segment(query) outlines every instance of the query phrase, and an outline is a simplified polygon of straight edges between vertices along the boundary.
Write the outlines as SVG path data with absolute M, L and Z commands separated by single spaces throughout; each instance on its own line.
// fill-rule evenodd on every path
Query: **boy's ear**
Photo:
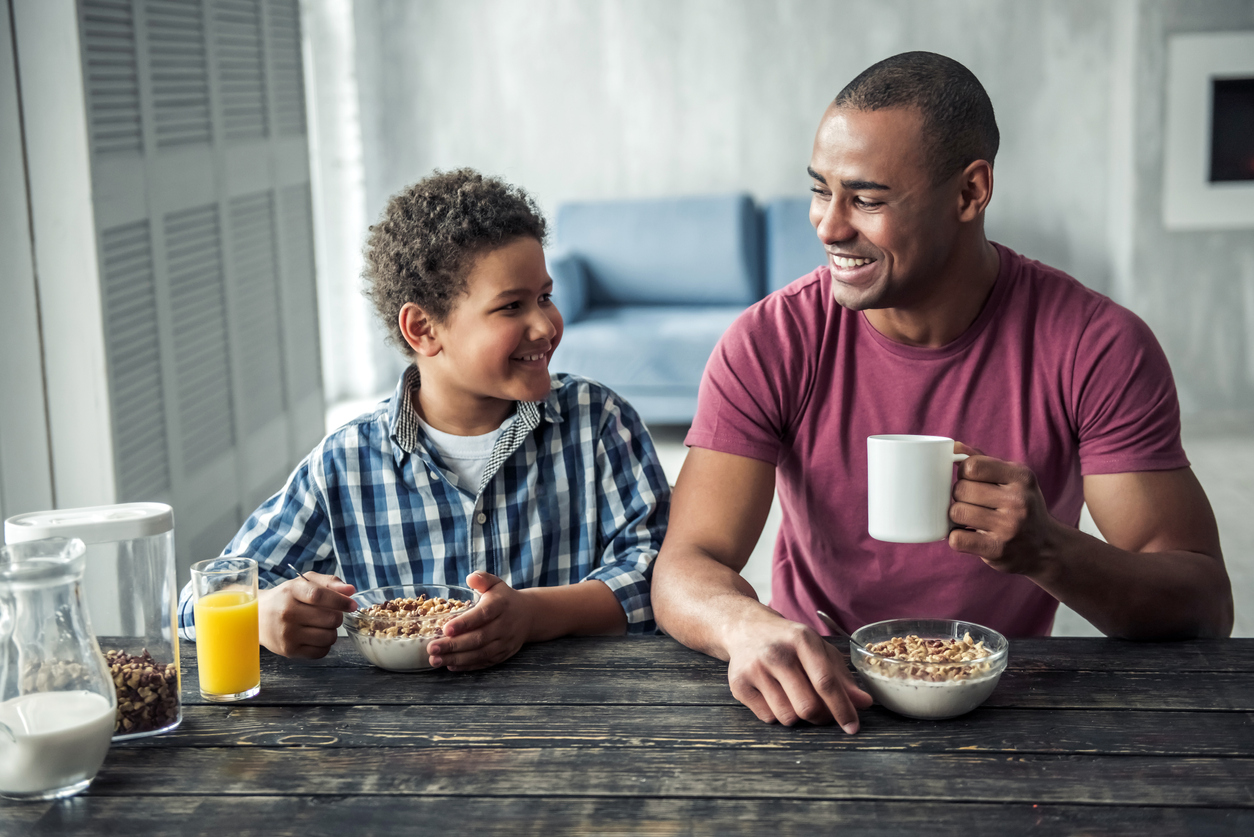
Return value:
M 423 308 L 411 302 L 404 305 L 398 315 L 398 324 L 401 333 L 406 342 L 416 354 L 432 358 L 442 350 L 434 319 Z

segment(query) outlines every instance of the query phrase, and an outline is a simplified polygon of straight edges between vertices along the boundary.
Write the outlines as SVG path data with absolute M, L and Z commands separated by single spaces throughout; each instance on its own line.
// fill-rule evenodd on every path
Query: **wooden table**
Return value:
M 1173 833 L 1254 834 L 1254 639 L 1145 645 L 1089 638 L 1012 641 L 1010 666 L 987 704 L 968 716 L 944 722 L 911 721 L 876 707 L 862 713 L 862 732 L 851 737 L 832 727 L 763 725 L 729 696 L 724 665 L 658 636 L 644 639 L 570 639 L 529 647 L 502 667 L 475 673 L 392 674 L 368 666 L 343 639 L 330 658 L 309 664 L 264 654 L 261 695 L 240 705 L 207 705 L 199 700 L 193 646 L 185 644 L 185 721 L 173 734 L 114 747 L 88 793 L 57 803 L 0 803 L 0 834 L 336 835 L 395 832 L 443 834 L 769 834 L 862 833 L 997 834 L 1097 832 L 1136 835 Z

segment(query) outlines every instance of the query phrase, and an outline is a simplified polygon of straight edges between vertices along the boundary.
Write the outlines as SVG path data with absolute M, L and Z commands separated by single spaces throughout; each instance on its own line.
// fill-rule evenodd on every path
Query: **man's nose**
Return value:
M 848 207 L 841 201 L 834 199 L 828 202 L 824 213 L 816 227 L 816 233 L 821 242 L 825 245 L 848 241 L 856 235 L 856 231 L 850 223 L 848 216 Z

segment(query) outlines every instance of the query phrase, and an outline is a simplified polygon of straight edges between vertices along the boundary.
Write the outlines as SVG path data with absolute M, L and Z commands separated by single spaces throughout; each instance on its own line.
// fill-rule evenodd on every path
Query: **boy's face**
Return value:
M 437 358 L 443 385 L 463 396 L 477 397 L 492 402 L 541 401 L 550 393 L 549 361 L 563 334 L 563 319 L 550 298 L 553 283 L 547 272 L 542 246 L 535 238 L 522 237 L 476 257 L 467 278 L 467 289 L 443 323 L 433 327 L 441 345 Z

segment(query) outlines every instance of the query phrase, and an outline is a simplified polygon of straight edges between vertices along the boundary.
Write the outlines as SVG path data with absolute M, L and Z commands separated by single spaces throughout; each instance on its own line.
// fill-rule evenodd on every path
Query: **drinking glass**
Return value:
M 194 597 L 195 636 L 201 697 L 214 702 L 232 702 L 256 696 L 260 690 L 260 661 L 257 562 L 248 558 L 225 556 L 192 564 L 191 574 Z

